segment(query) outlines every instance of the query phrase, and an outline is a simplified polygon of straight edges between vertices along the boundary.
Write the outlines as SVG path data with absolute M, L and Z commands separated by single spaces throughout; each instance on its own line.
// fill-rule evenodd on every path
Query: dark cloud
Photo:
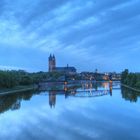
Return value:
M 52 1 L 48 0 L 42 0 L 38 1 L 36 5 L 33 7 L 32 8 L 30 12 L 29 10 L 29 13 L 24 16 L 22 20 L 23 20 L 23 24 L 24 26 L 32 24 L 30 23 L 33 22 L 37 20 L 41 20 L 43 16 L 44 19 L 45 17 L 50 18 L 51 16 L 51 11 L 52 11 L 57 8 L 66 3 L 68 1 L 62 0 L 61 1 L 55 0 L 50 0 Z

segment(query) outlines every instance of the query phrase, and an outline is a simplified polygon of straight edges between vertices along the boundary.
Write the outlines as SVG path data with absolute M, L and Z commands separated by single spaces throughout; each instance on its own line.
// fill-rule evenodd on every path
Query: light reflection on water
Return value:
M 0 140 L 25 140 L 23 139 L 32 140 L 56 139 L 60 140 L 64 139 L 69 140 L 76 139 L 85 140 L 92 140 L 90 139 L 103 140 L 101 139 L 109 140 L 128 139 L 139 140 L 140 138 L 139 132 L 140 128 L 139 124 L 140 120 L 139 115 L 140 117 L 140 107 L 139 94 L 123 88 L 122 91 L 119 88 L 119 84 L 114 83 L 111 85 L 108 83 L 83 83 L 82 88 L 76 87 L 70 88 L 65 91 L 54 91 L 34 92 L 3 96 L 0 97 L 0 131 Z M 102 91 L 107 91 L 105 95 Z M 77 96 L 79 94 L 82 96 Z

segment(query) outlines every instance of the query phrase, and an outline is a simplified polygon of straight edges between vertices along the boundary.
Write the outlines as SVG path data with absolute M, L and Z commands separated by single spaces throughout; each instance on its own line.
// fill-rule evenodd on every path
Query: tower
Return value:
M 54 71 L 56 67 L 56 62 L 54 54 L 52 57 L 51 53 L 48 60 L 49 62 L 49 72 L 53 72 Z
M 51 108 L 54 107 L 55 107 L 56 101 L 56 92 L 54 91 L 49 91 L 49 104 Z

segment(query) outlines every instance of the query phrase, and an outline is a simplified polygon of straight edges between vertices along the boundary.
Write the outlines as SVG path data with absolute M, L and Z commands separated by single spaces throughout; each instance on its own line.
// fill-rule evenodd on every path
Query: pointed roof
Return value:
M 52 55 L 50 53 L 49 60 L 53 59 L 52 58 Z
M 55 57 L 54 53 L 52 57 L 55 58 Z

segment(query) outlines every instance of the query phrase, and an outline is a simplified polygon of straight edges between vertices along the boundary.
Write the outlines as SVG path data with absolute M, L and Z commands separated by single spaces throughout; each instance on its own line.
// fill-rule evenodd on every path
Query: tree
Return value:
M 122 72 L 121 77 L 121 82 L 125 84 L 126 80 L 127 77 L 129 72 L 128 69 L 126 69 Z

